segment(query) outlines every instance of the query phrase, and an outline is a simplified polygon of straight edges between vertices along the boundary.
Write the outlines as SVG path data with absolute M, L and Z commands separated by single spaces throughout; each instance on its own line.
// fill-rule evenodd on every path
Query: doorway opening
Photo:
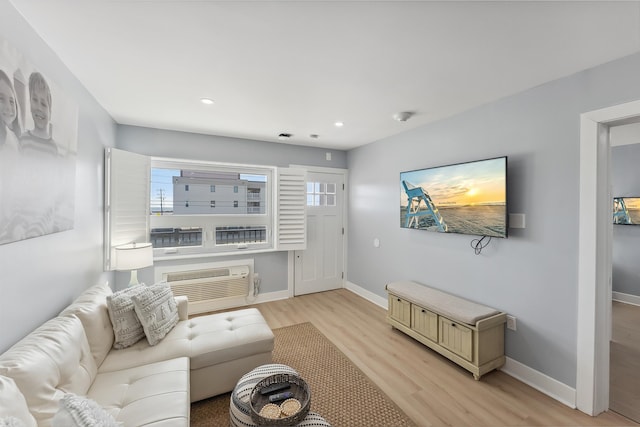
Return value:
M 609 132 L 611 126 L 640 122 L 640 100 L 581 114 L 580 151 L 579 255 L 578 260 L 578 309 L 576 405 L 579 410 L 591 415 L 596 415 L 609 409 L 609 394 L 610 364 L 609 344 L 611 337 L 612 275 L 612 258 L 611 181 L 610 172 L 611 166 Z

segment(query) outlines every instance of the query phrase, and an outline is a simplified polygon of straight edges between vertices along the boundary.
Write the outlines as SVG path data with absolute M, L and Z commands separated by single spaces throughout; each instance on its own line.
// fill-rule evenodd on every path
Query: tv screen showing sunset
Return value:
M 506 173 L 507 157 L 491 159 L 404 172 L 400 174 L 400 214 L 401 227 L 451 233 L 470 234 L 495 237 L 507 237 Z

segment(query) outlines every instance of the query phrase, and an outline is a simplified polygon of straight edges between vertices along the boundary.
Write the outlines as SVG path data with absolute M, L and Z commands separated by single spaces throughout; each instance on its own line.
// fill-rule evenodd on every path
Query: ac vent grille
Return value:
M 245 297 L 249 295 L 250 287 L 250 270 L 249 266 L 234 266 L 232 267 L 216 268 L 165 273 L 164 278 L 171 287 L 174 295 L 183 296 L 187 296 L 189 303 L 207 303 L 234 297 Z
M 175 282 L 189 280 L 193 280 L 210 278 L 219 277 L 230 276 L 229 268 L 217 268 L 213 269 L 194 270 L 181 272 L 168 273 L 166 281 L 170 282 Z

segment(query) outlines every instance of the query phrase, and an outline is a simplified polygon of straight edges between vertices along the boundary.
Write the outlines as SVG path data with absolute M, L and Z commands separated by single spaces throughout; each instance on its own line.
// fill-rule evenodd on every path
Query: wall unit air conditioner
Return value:
M 228 308 L 247 304 L 247 297 L 253 293 L 252 269 L 250 265 L 234 265 L 221 267 L 189 269 L 178 271 L 169 271 L 162 273 L 162 280 L 167 282 L 176 296 L 187 296 L 189 301 L 189 315 Z

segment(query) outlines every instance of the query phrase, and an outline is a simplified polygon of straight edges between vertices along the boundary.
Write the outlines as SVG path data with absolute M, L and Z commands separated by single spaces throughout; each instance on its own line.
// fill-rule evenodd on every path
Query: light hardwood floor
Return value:
M 256 305 L 272 329 L 303 322 L 311 322 L 325 335 L 420 426 L 619 426 L 640 425 L 613 412 L 606 412 L 594 418 L 568 407 L 500 371 L 489 373 L 476 382 L 471 374 L 397 330 L 393 330 L 385 321 L 387 311 L 345 289 L 341 289 Z
M 636 421 L 640 421 L 640 306 L 622 303 L 614 301 L 612 309 L 612 340 L 610 344 L 610 357 L 611 361 L 610 378 L 610 409 Z

